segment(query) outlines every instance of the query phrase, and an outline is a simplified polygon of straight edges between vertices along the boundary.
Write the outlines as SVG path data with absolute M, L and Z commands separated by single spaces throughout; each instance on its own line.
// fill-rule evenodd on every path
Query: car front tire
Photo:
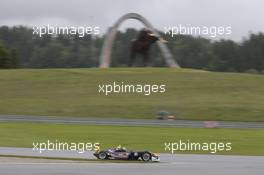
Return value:
M 151 160 L 151 154 L 148 152 L 144 152 L 141 157 L 142 160 L 146 162 Z
M 109 159 L 108 158 L 107 153 L 103 151 L 98 154 L 98 159 L 103 160 Z

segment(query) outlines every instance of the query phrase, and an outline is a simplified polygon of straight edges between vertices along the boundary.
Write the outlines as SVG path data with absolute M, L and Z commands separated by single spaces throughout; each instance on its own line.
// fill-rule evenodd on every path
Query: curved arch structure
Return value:
M 158 33 L 148 21 L 142 16 L 136 13 L 128 13 L 120 18 L 109 30 L 104 41 L 104 42 L 101 55 L 100 58 L 100 63 L 99 67 L 102 68 L 107 68 L 110 66 L 111 56 L 112 49 L 113 43 L 115 39 L 118 28 L 125 20 L 130 19 L 134 19 L 138 20 L 143 23 L 146 27 L 152 31 L 155 35 L 160 36 Z M 179 68 L 179 66 L 175 61 L 172 56 L 172 55 L 169 50 L 165 44 L 159 41 L 158 40 L 158 45 L 162 53 L 168 67 L 175 67 Z

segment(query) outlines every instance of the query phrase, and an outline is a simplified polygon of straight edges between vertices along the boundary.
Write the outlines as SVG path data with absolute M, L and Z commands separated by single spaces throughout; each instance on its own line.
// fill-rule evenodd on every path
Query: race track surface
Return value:
M 209 155 L 183 155 L 161 154 L 161 163 L 112 163 L 96 162 L 60 161 L 51 161 L 47 162 L 43 161 L 38 161 L 34 162 L 34 160 L 26 161 L 27 159 L 22 159 L 22 161 L 17 161 L 13 159 L 2 157 L 5 161 L 0 161 L 0 175 L 74 175 L 133 175 L 137 174 L 142 175 L 173 175 L 177 174 L 182 175 L 191 175 L 195 174 L 202 175 L 221 175 L 225 174 L 242 175 L 261 175 L 264 171 L 264 156 L 231 156 Z M 116 119 L 80 118 L 72 117 L 22 116 L 0 115 L 0 122 L 29 122 L 44 123 L 67 124 L 107 125 L 147 126 L 181 127 L 201 128 L 206 126 L 205 122 L 201 121 L 185 121 L 181 120 L 173 121 L 150 120 Z M 72 151 L 45 151 L 41 153 L 32 150 L 32 148 L 20 148 L 0 147 L 0 156 L 26 156 L 72 158 L 92 159 L 93 157 L 92 152 L 86 152 L 82 154 Z M 264 124 L 260 122 L 217 122 L 217 127 L 226 128 L 264 128 Z
M 210 127 L 210 125 L 214 125 L 219 128 L 252 128 L 257 129 L 264 128 L 264 122 L 236 122 L 216 121 L 211 124 L 206 121 L 200 121 L 178 120 L 156 120 L 152 119 L 148 120 L 144 119 L 116 119 L 102 118 L 98 118 L 82 117 L 84 118 L 76 117 L 68 117 L 46 116 L 35 116 L 15 115 L 0 115 L 0 122 L 33 122 L 44 123 L 67 124 L 76 124 L 99 125 L 109 125 L 132 126 L 153 126 L 176 127 L 184 127 L 197 128 Z
M 161 154 L 161 163 L 94 163 L 86 162 L 88 163 L 72 162 L 42 162 L 36 161 L 36 163 L 32 162 L 32 159 L 30 162 L 12 161 L 0 162 L 0 175 L 34 175 L 32 174 L 45 175 L 116 175 L 132 175 L 136 174 L 143 175 L 173 175 L 177 174 L 184 175 L 191 175 L 195 174 L 208 175 L 221 175 L 225 174 L 240 175 L 261 175 L 264 171 L 264 156 L 231 156 L 209 155 L 179 155 Z M 8 154 L 12 153 L 14 155 L 29 155 L 36 154 L 29 148 L 0 148 L 0 154 L 3 155 L 4 153 Z M 49 155 L 60 157 L 91 158 L 91 152 L 89 152 L 82 154 L 71 152 L 63 151 L 59 153 L 44 153 L 43 156 Z

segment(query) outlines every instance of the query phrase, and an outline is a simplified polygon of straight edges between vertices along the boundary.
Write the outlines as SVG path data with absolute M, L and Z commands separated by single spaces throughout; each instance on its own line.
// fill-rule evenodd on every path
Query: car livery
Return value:
M 160 159 L 158 155 L 154 153 L 152 153 L 148 151 L 128 151 L 127 149 L 121 148 L 108 148 L 110 149 L 99 151 L 101 150 L 99 150 L 94 153 L 94 156 L 101 160 L 109 160 L 107 159 L 114 160 L 142 160 L 146 162 L 151 161 L 155 162 L 160 161 Z

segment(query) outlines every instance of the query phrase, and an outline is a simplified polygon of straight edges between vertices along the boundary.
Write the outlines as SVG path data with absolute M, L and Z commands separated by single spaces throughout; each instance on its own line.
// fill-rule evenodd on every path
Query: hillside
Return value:
M 186 69 L 150 68 L 112 68 L 110 69 L 22 69 L 0 70 L 0 114 L 39 115 L 74 116 L 104 117 L 123 118 L 154 118 L 157 111 L 162 110 L 170 111 L 179 119 L 208 120 L 258 121 L 264 121 L 264 75 L 229 73 L 221 73 L 201 71 Z M 107 96 L 98 92 L 98 84 L 111 84 L 115 81 L 120 83 L 123 82 L 129 84 L 166 84 L 166 93 L 157 93 L 147 96 L 143 94 L 128 93 L 124 94 L 110 94 Z

